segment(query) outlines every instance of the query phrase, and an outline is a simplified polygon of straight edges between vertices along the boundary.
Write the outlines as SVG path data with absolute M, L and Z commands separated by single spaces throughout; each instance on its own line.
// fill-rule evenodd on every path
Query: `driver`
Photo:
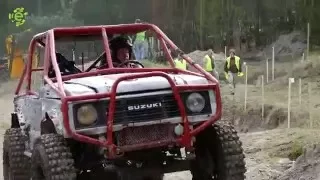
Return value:
M 132 45 L 128 39 L 124 37 L 120 36 L 115 38 L 110 41 L 110 46 L 111 54 L 114 66 L 116 67 L 122 63 L 124 62 L 132 59 Z
M 114 67 L 119 67 L 120 64 L 122 68 L 123 67 L 127 67 L 138 68 L 142 68 L 141 66 L 137 64 L 129 63 L 122 65 L 121 64 L 129 60 L 132 60 L 132 45 L 130 41 L 126 37 L 120 36 L 110 40 L 110 47 L 111 55 L 113 62 Z M 106 60 L 103 63 L 103 65 L 107 65 Z

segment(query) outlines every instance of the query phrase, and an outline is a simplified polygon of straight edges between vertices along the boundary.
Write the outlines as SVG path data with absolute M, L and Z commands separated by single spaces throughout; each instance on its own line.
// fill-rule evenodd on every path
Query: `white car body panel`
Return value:
M 92 95 L 98 93 L 107 93 L 112 91 L 112 87 L 117 79 L 124 76 L 133 74 L 131 73 L 125 73 L 121 74 L 103 75 L 78 78 L 72 79 L 64 82 L 64 86 L 67 96 Z M 171 86 L 166 78 L 157 76 L 152 76 L 154 77 L 139 78 L 131 80 L 121 81 L 118 86 L 117 93 L 129 93 L 131 94 L 122 95 L 117 98 L 137 97 L 137 96 L 141 97 L 151 95 L 161 94 L 172 93 Z M 200 76 L 181 74 L 169 74 L 169 76 L 177 85 L 181 85 L 185 84 L 190 85 L 199 85 L 208 84 L 208 80 L 205 78 Z M 177 118 L 172 118 L 154 121 L 137 123 L 132 123 L 124 125 L 115 125 L 114 130 L 117 131 L 129 126 L 141 126 L 150 124 L 167 123 L 177 123 L 181 122 L 181 117 L 175 117 Z M 44 98 L 55 99 L 59 99 L 59 97 L 53 89 L 49 85 L 45 85 L 43 90 L 43 94 Z M 205 114 L 207 115 L 188 116 L 189 122 L 198 122 L 203 121 L 208 119 L 212 114 Z M 86 134 L 105 133 L 106 129 L 105 127 L 99 127 L 101 128 L 86 129 L 78 131 Z M 213 115 L 216 111 L 215 95 L 213 91 L 209 91 L 212 111 Z M 74 130 L 72 106 L 73 106 L 73 103 L 69 103 L 69 119 L 71 127 Z M 142 92 L 147 90 L 149 92 Z M 150 90 L 156 90 L 151 92 Z M 133 92 L 132 94 L 129 92 Z

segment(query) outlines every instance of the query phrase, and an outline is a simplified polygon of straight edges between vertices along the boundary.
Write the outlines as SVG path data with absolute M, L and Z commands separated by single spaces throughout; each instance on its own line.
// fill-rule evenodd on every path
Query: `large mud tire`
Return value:
M 21 133 L 21 129 L 19 128 L 11 128 L 7 130 L 6 131 L 4 136 L 3 149 L 3 172 L 4 180 L 26 180 L 30 179 L 30 173 L 29 175 L 30 169 L 30 162 L 28 157 L 24 155 L 25 147 L 25 143 L 26 137 Z
M 241 141 L 240 141 L 236 131 L 231 125 L 220 124 L 216 124 L 211 127 L 200 133 L 196 138 L 195 148 L 196 158 L 195 160 L 191 162 L 191 166 L 190 169 L 193 176 L 193 180 L 213 180 L 211 179 L 220 180 L 244 180 L 246 170 L 244 158 L 245 158 L 243 150 Z
M 74 165 L 74 161 L 71 154 L 70 150 L 67 146 L 64 138 L 58 135 L 54 134 L 44 134 L 46 135 L 41 135 L 40 139 L 36 143 L 34 147 L 31 160 L 32 164 L 31 170 L 32 178 L 34 180 L 76 180 L 76 171 Z

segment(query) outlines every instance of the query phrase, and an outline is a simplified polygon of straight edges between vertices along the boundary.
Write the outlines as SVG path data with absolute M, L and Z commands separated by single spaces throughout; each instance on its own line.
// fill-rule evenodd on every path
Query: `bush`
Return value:
M 291 147 L 290 151 L 288 155 L 288 158 L 293 161 L 297 159 L 297 158 L 303 154 L 303 148 L 302 144 L 298 142 L 294 142 Z

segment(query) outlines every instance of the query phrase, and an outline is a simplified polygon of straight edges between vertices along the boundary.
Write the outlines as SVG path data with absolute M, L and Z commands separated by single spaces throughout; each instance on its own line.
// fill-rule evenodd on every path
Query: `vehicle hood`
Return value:
M 97 93 L 103 93 L 110 92 L 113 85 L 115 81 L 119 78 L 130 74 L 128 72 L 123 74 L 104 75 L 98 76 L 94 76 L 74 79 L 64 82 L 64 86 L 67 93 L 71 95 L 79 95 Z M 153 77 L 149 77 L 123 81 L 119 84 L 117 89 L 117 93 L 124 93 L 140 91 L 149 90 L 161 90 L 165 89 L 170 88 L 170 85 L 166 78 L 157 76 Z M 187 84 L 191 85 L 202 84 L 208 84 L 208 80 L 203 77 L 196 76 L 192 75 L 178 74 L 168 74 L 174 81 L 178 85 Z

